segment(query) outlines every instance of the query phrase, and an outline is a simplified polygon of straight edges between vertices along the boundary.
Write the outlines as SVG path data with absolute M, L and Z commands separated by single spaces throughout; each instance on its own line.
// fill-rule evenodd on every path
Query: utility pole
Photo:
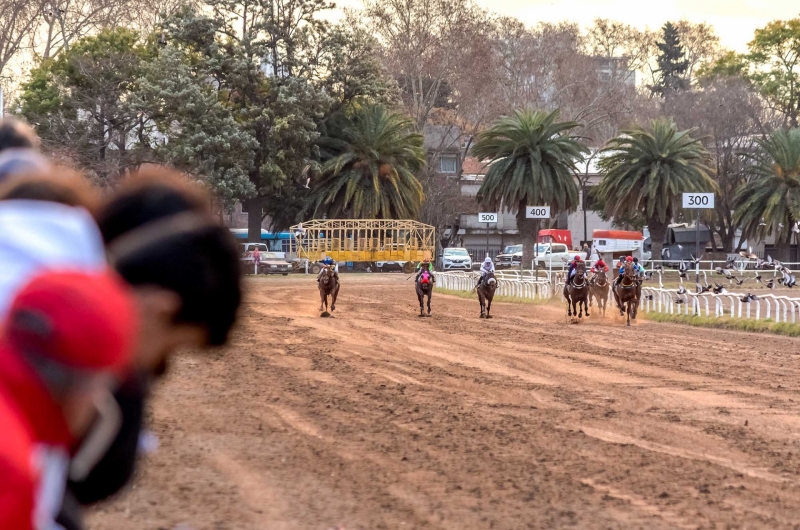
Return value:
M 4 91 L 2 86 L 0 86 L 0 119 L 4 119 Z

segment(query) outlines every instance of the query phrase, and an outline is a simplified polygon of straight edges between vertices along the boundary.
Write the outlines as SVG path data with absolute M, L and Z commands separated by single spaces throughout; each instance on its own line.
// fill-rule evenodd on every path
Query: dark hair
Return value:
M 101 205 L 96 218 L 104 240 L 107 244 L 124 234 L 147 223 L 180 213 L 190 211 L 210 216 L 210 197 L 198 186 L 177 172 L 161 167 L 151 167 L 143 169 L 127 178 L 110 198 Z
M 639 259 L 638 261 L 638 257 L 633 257 L 633 261 L 634 263 L 638 263 Z
M 110 258 L 119 274 L 132 286 L 154 285 L 176 293 L 181 298 L 181 306 L 174 321 L 199 325 L 208 330 L 208 342 L 212 345 L 221 345 L 226 342 L 241 301 L 241 272 L 238 247 L 230 231 L 204 216 L 189 212 L 148 223 L 115 240 L 109 248 Z
M 85 177 L 78 173 L 62 168 L 53 168 L 50 172 L 10 177 L 0 185 L 0 200 L 15 200 L 13 199 L 47 201 L 85 208 L 91 212 L 96 209 L 98 201 L 96 191 Z
M 5 118 L 0 121 L 0 152 L 6 149 L 21 148 L 38 148 L 38 140 L 34 131 L 26 124 L 13 118 Z

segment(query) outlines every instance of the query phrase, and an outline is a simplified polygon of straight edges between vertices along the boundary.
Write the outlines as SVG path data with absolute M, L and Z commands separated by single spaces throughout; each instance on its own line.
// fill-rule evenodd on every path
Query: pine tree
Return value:
M 662 41 L 656 43 L 659 50 L 657 61 L 660 78 L 651 90 L 662 97 L 666 97 L 669 93 L 687 88 L 684 76 L 689 66 L 689 62 L 685 55 L 685 49 L 681 43 L 677 28 L 671 23 L 667 21 L 662 30 Z

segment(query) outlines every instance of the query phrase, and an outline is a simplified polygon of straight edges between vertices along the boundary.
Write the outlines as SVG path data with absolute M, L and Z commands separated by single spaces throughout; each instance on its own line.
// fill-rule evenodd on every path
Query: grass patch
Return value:
M 545 305 L 549 303 L 550 299 L 530 299 L 526 298 L 497 295 L 493 297 L 493 303 L 497 302 L 518 304 L 541 305 Z M 477 294 L 474 290 L 469 292 L 465 291 L 445 289 L 437 287 L 435 289 L 435 293 L 450 295 L 465 299 L 478 300 Z
M 675 315 L 660 313 L 651 313 L 639 312 L 638 317 L 657 322 L 685 324 L 690 326 L 717 329 L 724 329 L 757 333 L 769 333 L 794 337 L 800 337 L 800 324 L 776 323 L 770 319 L 756 320 L 737 319 L 728 317 L 712 317 L 685 315 Z

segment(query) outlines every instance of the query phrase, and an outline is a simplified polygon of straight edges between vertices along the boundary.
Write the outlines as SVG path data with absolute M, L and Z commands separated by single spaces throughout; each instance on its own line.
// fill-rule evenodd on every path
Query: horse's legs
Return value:
M 339 288 L 339 287 L 338 280 L 332 293 L 331 298 L 331 311 L 335 311 L 335 304 L 338 296 Z
M 491 318 L 490 313 L 492 301 L 493 297 L 487 297 L 487 301 L 486 318 Z
M 587 306 L 587 302 L 584 298 L 583 303 L 583 305 L 585 313 L 587 317 L 590 316 L 589 309 L 588 304 Z
M 322 308 L 327 305 L 327 298 L 325 294 L 324 295 L 324 291 L 320 290 L 320 301 L 321 299 L 320 307 L 319 311 L 321 312 L 325 309 Z
M 480 318 L 485 318 L 485 300 L 482 294 L 478 292 L 478 296 L 481 310 L 480 314 Z
M 431 292 L 428 293 L 427 298 L 427 313 L 429 317 L 431 314 L 431 305 L 432 289 Z
M 425 294 L 419 293 L 417 293 L 418 297 L 418 300 L 420 308 L 420 316 L 423 316 L 424 295 Z
M 633 302 L 629 301 L 627 303 L 627 326 L 630 327 L 630 321 L 631 313 L 632 303 Z

